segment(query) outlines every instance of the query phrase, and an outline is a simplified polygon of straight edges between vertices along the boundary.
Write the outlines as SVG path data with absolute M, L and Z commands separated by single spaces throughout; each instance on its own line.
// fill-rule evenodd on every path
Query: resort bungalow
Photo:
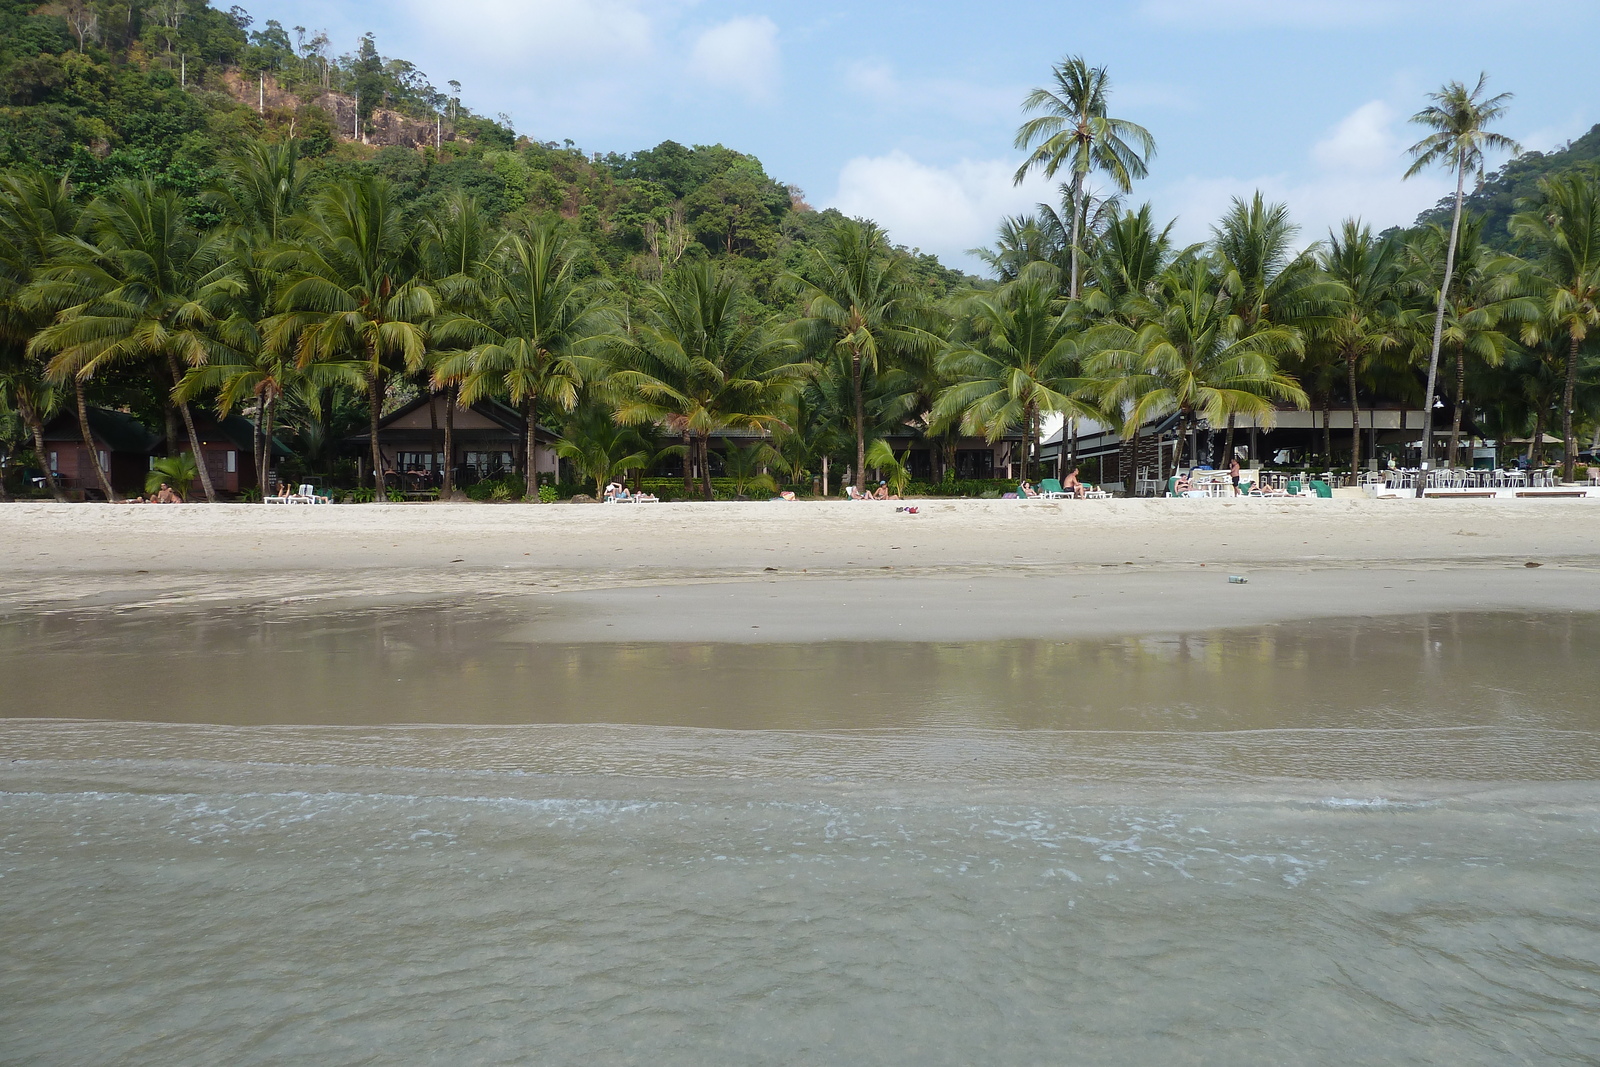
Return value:
M 455 485 L 469 485 L 483 479 L 519 470 L 527 423 L 515 408 L 489 399 L 467 406 L 456 404 L 453 411 L 448 397 L 439 393 L 415 399 L 385 416 L 379 423 L 378 437 L 387 475 L 397 475 L 418 487 L 440 485 L 445 462 L 445 430 L 449 423 Z M 540 473 L 557 472 L 556 435 L 540 425 L 535 432 L 533 469 Z M 356 452 L 362 480 L 370 477 L 370 433 L 361 433 L 346 439 Z
M 255 427 L 249 419 L 236 414 L 219 419 L 195 409 L 192 413 L 197 441 L 198 462 L 203 459 L 217 494 L 236 495 L 247 489 L 258 488 L 255 466 L 254 439 Z M 179 437 L 175 442 L 162 441 L 156 450 L 167 455 L 175 455 L 191 451 L 185 428 L 181 421 L 178 425 Z M 274 439 L 273 458 L 280 459 L 290 454 L 289 448 Z M 187 495 L 187 499 L 200 499 L 202 490 L 198 477 Z
M 76 411 L 71 410 L 60 413 L 45 425 L 43 434 L 46 453 L 44 458 L 62 486 L 75 494 L 100 498 L 103 494 L 95 465 L 107 473 L 114 492 L 136 494 L 143 492 L 150 459 L 159 439 L 129 413 L 89 406 L 87 413 L 93 448 L 92 455 L 85 445 Z
M 1114 491 L 1135 492 L 1140 478 L 1155 481 L 1158 470 L 1170 475 L 1177 467 L 1226 466 L 1227 426 L 1213 427 L 1201 421 L 1183 446 L 1181 419 L 1176 414 L 1141 425 L 1131 441 L 1125 440 L 1119 429 L 1091 426 L 1079 431 L 1075 449 L 1059 430 L 1040 449 L 1047 470 L 1075 459 L 1085 479 Z M 1350 409 L 1298 410 L 1281 404 L 1272 416 L 1258 420 L 1246 415 L 1236 418 L 1233 434 L 1234 450 L 1245 465 L 1297 466 L 1312 463 L 1327 454 L 1329 444 L 1336 463 L 1341 453 L 1348 464 L 1352 422 Z M 1373 470 L 1391 456 L 1401 465 L 1414 465 L 1419 461 L 1423 411 L 1382 400 L 1360 409 L 1363 466 Z M 1441 455 L 1449 432 L 1448 416 L 1435 411 L 1434 457 Z

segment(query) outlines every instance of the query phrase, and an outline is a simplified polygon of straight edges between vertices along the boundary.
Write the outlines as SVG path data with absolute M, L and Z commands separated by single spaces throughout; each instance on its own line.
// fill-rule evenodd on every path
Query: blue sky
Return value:
M 719 142 L 760 157 L 773 177 L 802 186 L 812 204 L 876 218 L 900 241 L 972 269 L 964 249 L 988 242 L 1000 217 L 1055 195 L 1042 181 L 1015 188 L 1010 177 L 1021 156 L 1010 147 L 1025 91 L 1046 81 L 1051 63 L 1071 53 L 1108 67 L 1113 80 L 1112 113 L 1149 127 L 1160 149 L 1133 200 L 1150 200 L 1183 240 L 1201 240 L 1230 199 L 1256 190 L 1288 202 L 1308 241 L 1351 214 L 1380 226 L 1408 222 L 1449 188 L 1443 173 L 1403 182 L 1404 148 L 1421 134 L 1405 121 L 1440 83 L 1489 71 L 1492 89 L 1517 94 L 1502 129 L 1531 149 L 1548 150 L 1600 122 L 1600 81 L 1572 43 L 1600 38 L 1600 2 L 1579 0 L 1129 0 L 981 3 L 836 2 L 742 3 L 719 0 L 259 0 L 246 5 L 256 17 L 329 32 L 340 52 L 370 28 L 384 54 L 411 59 L 440 86 L 454 77 L 475 111 L 510 114 L 518 131 L 541 140 L 571 139 L 589 151 L 633 151 L 670 138 L 687 144 Z

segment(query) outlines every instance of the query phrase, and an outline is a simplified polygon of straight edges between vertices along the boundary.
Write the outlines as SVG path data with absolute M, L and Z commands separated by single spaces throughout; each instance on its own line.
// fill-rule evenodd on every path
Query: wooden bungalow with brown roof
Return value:
M 64 489 L 86 497 L 103 498 L 104 494 L 95 466 L 106 472 L 115 493 L 143 493 L 150 460 L 159 439 L 129 413 L 89 406 L 87 413 L 93 454 L 86 448 L 76 410 L 59 413 L 44 426 L 45 460 Z
M 451 412 L 449 400 L 443 393 L 421 397 L 385 415 L 378 425 L 379 444 L 388 475 L 397 475 L 417 485 L 439 485 L 445 461 L 445 438 L 448 423 L 455 485 L 469 485 L 483 479 L 520 470 L 527 422 L 515 408 L 491 399 L 468 405 L 456 404 Z M 554 473 L 559 468 L 555 448 L 558 436 L 540 425 L 535 432 L 533 469 L 540 473 Z M 370 433 L 359 433 L 346 439 L 349 444 L 357 446 L 363 480 L 370 476 Z

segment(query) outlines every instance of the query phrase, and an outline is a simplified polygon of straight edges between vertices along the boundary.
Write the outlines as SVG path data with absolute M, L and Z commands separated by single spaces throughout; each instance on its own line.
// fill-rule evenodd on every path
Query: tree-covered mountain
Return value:
M 1539 179 L 1566 173 L 1583 166 L 1600 163 L 1600 123 L 1581 137 L 1549 152 L 1527 151 L 1517 156 L 1486 176 L 1485 180 L 1468 194 L 1465 201 L 1466 210 L 1483 218 L 1483 239 L 1494 247 L 1508 248 L 1513 242 L 1508 226 L 1509 219 L 1518 211 L 1518 202 L 1537 198 Z M 1419 228 L 1433 222 L 1449 227 L 1454 197 L 1447 197 L 1418 217 L 1416 224 Z
M 536 141 L 465 106 L 459 82 L 437 89 L 412 62 L 382 56 L 369 33 L 348 53 L 336 55 L 328 38 L 270 20 L 260 27 L 242 7 L 221 11 L 203 0 L 161 0 L 147 7 L 120 0 L 61 0 L 40 7 L 28 0 L 0 0 L 0 167 L 28 166 L 70 176 L 76 189 L 88 196 L 130 177 L 148 177 L 183 194 L 198 223 L 222 217 L 209 194 L 223 172 L 226 155 L 244 140 L 297 141 L 318 182 L 375 173 L 394 182 L 405 210 L 419 217 L 457 190 L 471 194 L 495 217 L 559 215 L 585 237 L 591 257 L 585 268 L 626 285 L 656 279 L 678 261 L 702 258 L 726 261 L 747 278 L 751 294 L 775 311 L 790 298 L 775 282 L 830 220 L 806 204 L 800 191 L 771 178 L 756 157 L 718 145 L 687 147 L 672 141 L 629 154 L 586 154 L 573 141 Z M 938 296 L 975 280 L 920 254 L 913 257 L 917 277 Z

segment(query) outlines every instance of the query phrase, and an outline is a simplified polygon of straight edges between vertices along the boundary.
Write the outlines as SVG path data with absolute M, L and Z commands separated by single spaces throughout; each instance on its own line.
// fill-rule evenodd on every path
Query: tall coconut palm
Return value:
M 941 339 L 929 329 L 933 321 L 922 290 L 909 275 L 904 257 L 890 248 L 886 235 L 874 223 L 844 219 L 835 224 L 819 248 L 814 246 L 800 271 L 788 276 L 801 297 L 804 313 L 793 329 L 804 353 L 815 359 L 833 351 L 842 357 L 850 369 L 855 443 L 854 483 L 858 490 L 864 488 L 866 423 L 863 375 L 869 369 L 876 370 L 884 357 L 931 353 L 941 347 Z
M 54 309 L 27 302 L 24 296 L 61 243 L 76 232 L 80 213 L 67 181 L 38 173 L 14 172 L 0 176 L 0 386 L 32 438 L 36 455 L 52 495 L 60 501 L 65 498 L 44 450 L 43 425 L 60 404 L 60 396 L 45 375 L 43 365 L 27 352 L 28 341 L 49 322 Z
M 1051 414 L 1083 414 L 1093 417 L 1098 412 L 1084 396 L 1089 383 L 1078 372 L 1077 332 L 1058 306 L 1059 272 L 1047 263 L 1032 263 L 1014 280 L 994 291 L 975 294 L 962 302 L 957 311 L 960 330 L 940 365 L 951 382 L 934 404 L 930 426 L 959 425 L 962 433 L 996 442 L 1011 429 L 1021 429 L 1024 436 L 1023 470 L 1028 473 L 1037 459 L 1043 416 Z
M 790 340 L 750 317 L 741 303 L 742 292 L 736 276 L 702 263 L 681 266 L 662 284 L 649 288 L 630 338 L 612 348 L 609 386 L 619 423 L 664 422 L 686 439 L 685 482 L 687 490 L 691 461 L 699 464 L 704 499 L 712 499 L 709 454 L 709 434 L 728 427 L 770 430 L 779 426 L 783 401 L 796 382 L 800 368 L 792 361 Z
M 1485 216 L 1468 213 L 1463 216 L 1457 243 L 1455 265 L 1441 338 L 1441 348 L 1455 355 L 1455 396 L 1447 464 L 1454 466 L 1459 462 L 1459 445 L 1466 398 L 1469 361 L 1492 368 L 1501 364 L 1512 341 L 1507 331 L 1512 320 L 1526 320 L 1538 313 L 1535 300 L 1516 292 L 1522 280 L 1519 261 L 1497 252 L 1482 240 Z M 1412 277 L 1426 280 L 1421 287 L 1431 301 L 1437 299 L 1433 266 L 1442 256 L 1449 232 L 1437 224 L 1429 224 L 1406 246 L 1407 256 L 1412 265 Z
M 260 236 L 265 243 L 287 240 L 307 203 L 311 173 L 300 165 L 297 141 L 274 144 L 252 140 L 222 162 L 224 175 L 213 196 L 236 224 Z
M 427 351 L 427 324 L 437 308 L 434 293 L 417 275 L 415 243 L 403 220 L 392 185 L 380 178 L 340 181 L 317 196 L 297 242 L 273 260 L 273 267 L 283 272 L 285 281 L 277 302 L 280 310 L 265 324 L 265 342 L 279 351 L 293 347 L 301 368 L 323 363 L 344 373 L 359 371 L 368 395 L 371 458 L 376 502 L 386 500 L 384 467 L 379 438 L 379 423 L 390 376 L 398 371 L 414 371 L 421 367 Z
M 434 368 L 436 385 L 458 384 L 460 403 L 471 404 L 488 397 L 505 397 L 522 412 L 526 430 L 523 454 L 527 501 L 538 501 L 535 445 L 537 424 L 541 406 L 572 412 L 578 401 L 587 353 L 611 330 L 602 293 L 578 280 L 575 272 L 572 242 L 555 223 L 542 223 L 508 239 L 493 274 L 487 280 L 483 309 L 478 316 L 458 313 L 440 324 L 436 344 L 446 349 Z
M 1319 256 L 1322 272 L 1339 287 L 1332 320 L 1316 331 L 1318 342 L 1325 343 L 1345 366 L 1352 424 L 1350 469 L 1353 477 L 1359 473 L 1361 459 L 1360 412 L 1358 377 L 1367 362 L 1378 353 L 1399 343 L 1398 333 L 1403 310 L 1397 287 L 1402 273 L 1402 243 L 1397 239 L 1374 238 L 1370 228 L 1354 218 L 1345 221 L 1338 232 L 1331 232 L 1328 243 Z
M 443 306 L 432 339 L 431 370 L 425 384 L 434 391 L 441 387 L 434 372 L 446 358 L 463 350 L 456 332 L 448 324 L 455 316 L 480 317 L 488 303 L 488 283 L 501 246 L 502 237 L 476 199 L 462 193 L 453 194 L 423 220 L 422 261 Z M 444 457 L 440 494 L 446 496 L 454 489 L 454 414 L 459 400 L 459 384 L 442 383 L 447 399 L 440 452 Z
M 219 232 L 201 232 L 188 221 L 180 196 L 147 180 L 119 184 L 93 203 L 84 216 L 89 241 L 63 248 L 62 255 L 32 288 L 33 299 L 42 305 L 63 307 L 52 324 L 35 335 L 29 350 L 52 354 L 49 372 L 59 380 L 71 380 L 77 389 L 79 418 L 87 433 L 87 412 L 81 385 L 100 371 L 131 363 L 155 363 L 168 373 L 173 391 L 178 389 L 187 368 L 204 364 L 226 348 L 217 336 L 221 316 L 224 243 Z M 175 398 L 193 455 L 200 456 L 192 412 L 186 399 Z M 198 476 L 208 502 L 217 499 L 206 462 L 198 463 Z M 109 500 L 115 496 L 103 471 L 102 486 Z
M 1070 173 L 1070 212 L 1068 294 L 1073 300 L 1079 298 L 1079 252 L 1084 211 L 1084 182 L 1092 171 L 1102 172 L 1123 193 L 1130 191 L 1132 181 L 1146 176 L 1148 162 L 1155 152 L 1155 140 L 1143 126 L 1107 115 L 1110 81 L 1105 67 L 1089 67 L 1081 57 L 1068 57 L 1052 68 L 1054 87 L 1033 89 L 1023 101 L 1024 112 L 1043 112 L 1021 124 L 1015 137 L 1015 148 L 1032 151 L 1013 177 L 1017 185 L 1036 167 L 1051 179 L 1064 169 Z
M 1523 326 L 1524 340 L 1530 343 L 1549 342 L 1565 334 L 1567 353 L 1561 408 L 1564 445 L 1564 480 L 1573 479 L 1577 453 L 1573 421 L 1580 351 L 1591 330 L 1600 325 L 1600 174 L 1587 170 L 1540 179 L 1538 196 L 1511 220 L 1511 232 L 1531 245 L 1536 253 L 1530 264 L 1533 298 L 1538 302 L 1538 313 Z
M 1410 119 L 1435 131 L 1409 148 L 1413 160 L 1404 177 L 1410 178 L 1431 166 L 1441 164 L 1455 173 L 1457 180 L 1450 232 L 1438 298 L 1424 401 L 1422 460 L 1425 465 L 1431 463 L 1432 414 L 1445 312 L 1459 233 L 1467 173 L 1482 177 L 1486 150 L 1521 151 L 1520 144 L 1486 128 L 1505 113 L 1512 94 L 1506 93 L 1484 98 L 1488 76 L 1481 73 L 1475 87 L 1469 90 L 1464 83 L 1452 81 L 1427 97 L 1433 102 Z M 1419 477 L 1417 493 L 1421 497 L 1427 480 Z
M 1233 413 L 1262 417 L 1272 413 L 1274 400 L 1286 400 L 1304 407 L 1307 398 L 1298 384 L 1278 369 L 1279 358 L 1298 352 L 1303 345 L 1298 331 L 1281 325 L 1245 332 L 1221 278 L 1207 262 L 1195 261 L 1175 267 L 1163 280 L 1161 292 L 1136 329 L 1115 321 L 1099 325 L 1086 338 L 1085 374 L 1096 381 L 1106 409 L 1126 412 L 1123 433 L 1131 436 L 1145 422 L 1175 413 L 1181 416 L 1180 455 L 1201 417 L 1216 426 Z

